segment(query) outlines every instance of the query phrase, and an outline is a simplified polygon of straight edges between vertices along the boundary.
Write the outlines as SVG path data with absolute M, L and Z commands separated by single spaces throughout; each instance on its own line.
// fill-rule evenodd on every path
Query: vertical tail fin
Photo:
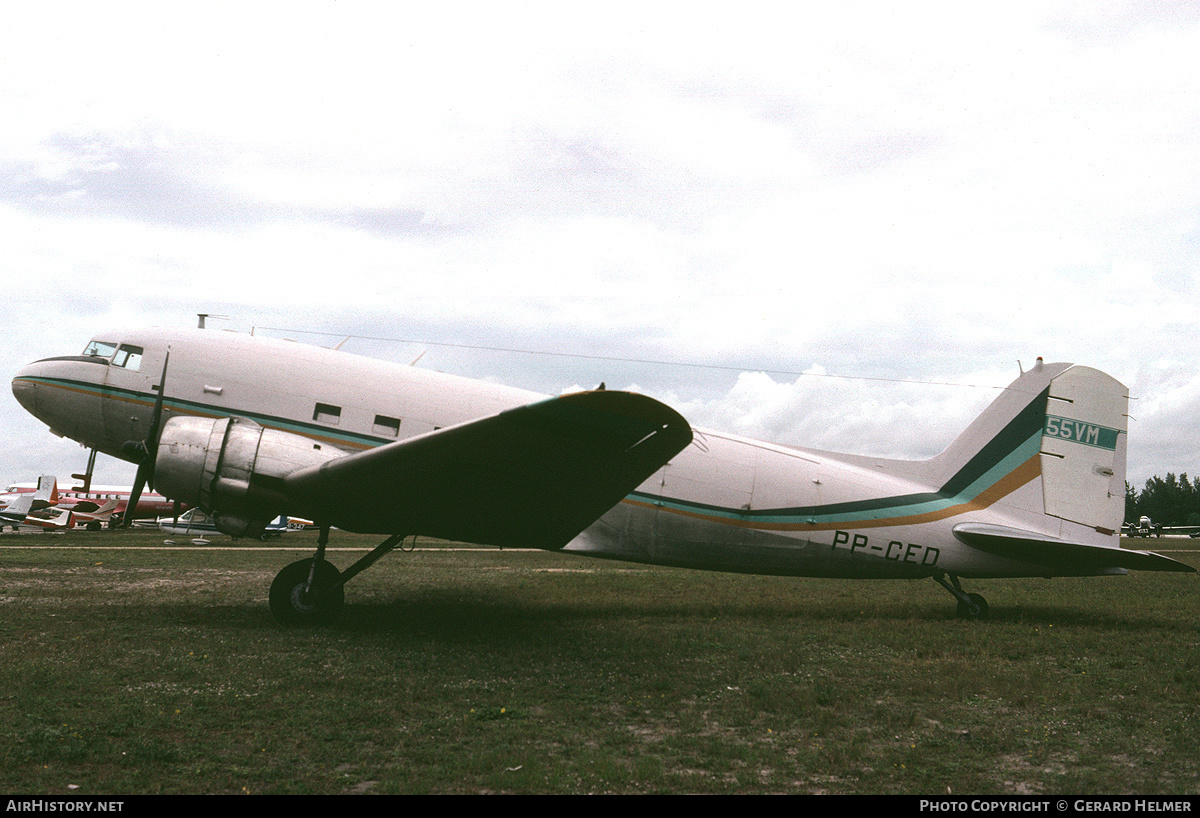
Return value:
M 946 450 L 928 463 L 941 494 L 961 497 L 1012 515 L 1014 525 L 1058 538 L 1101 545 L 1117 545 L 1123 515 L 1128 395 L 1125 386 L 1099 370 L 1065 363 L 1043 364 L 1039 364 L 1012 383 Z
M 44 475 L 39 478 L 38 487 L 34 495 L 34 504 L 36 508 L 43 508 L 51 505 L 55 505 L 59 502 L 56 477 L 52 475 Z
M 1107 537 L 1118 536 L 1124 515 L 1124 483 L 1126 462 L 1128 395 L 1126 387 L 1105 373 L 1086 367 L 1074 366 L 1055 378 L 1051 384 L 1040 451 L 1045 509 L 1046 514 L 1093 530 Z

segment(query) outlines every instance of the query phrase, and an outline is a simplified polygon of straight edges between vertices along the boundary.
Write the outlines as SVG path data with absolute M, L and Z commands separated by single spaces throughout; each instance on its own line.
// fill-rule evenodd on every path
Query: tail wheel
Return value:
M 344 605 L 344 589 L 338 569 L 324 560 L 317 560 L 313 572 L 314 560 L 310 558 L 294 562 L 281 570 L 272 583 L 269 596 L 269 602 L 272 613 L 281 624 L 295 626 L 324 625 L 336 619 Z M 309 582 L 310 571 L 314 577 L 310 587 Z

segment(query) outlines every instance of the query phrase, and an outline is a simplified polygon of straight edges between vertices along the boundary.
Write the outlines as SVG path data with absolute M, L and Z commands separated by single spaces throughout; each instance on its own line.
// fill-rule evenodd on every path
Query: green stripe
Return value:
M 1070 418 L 1048 415 L 1043 432 L 1044 436 L 1054 439 L 1064 440 L 1107 450 L 1115 451 L 1119 434 L 1118 430 Z
M 973 500 L 1012 472 L 1039 452 L 1043 433 L 1047 426 L 1045 409 L 1048 392 L 1047 388 L 1015 415 L 998 434 L 984 444 L 956 474 L 937 490 L 926 492 L 804 507 L 746 510 L 697 503 L 635 491 L 631 496 L 667 509 L 725 519 L 779 525 L 849 523 L 897 517 L 910 517 L 938 511 Z
M 202 415 L 220 418 L 234 416 L 245 417 L 267 427 L 356 446 L 372 447 L 395 441 L 391 439 L 340 430 L 330 426 L 293 421 L 285 418 L 179 399 L 168 396 L 163 401 L 164 409 L 184 415 Z M 153 406 L 157 400 L 157 395 L 109 386 L 99 386 L 88 382 L 65 379 L 38 377 L 26 377 L 21 379 L 54 387 L 64 387 L 92 393 L 103 399 L 110 398 L 119 398 Z
M 966 487 L 952 495 L 940 492 L 888 497 L 871 500 L 787 509 L 742 510 L 696 503 L 638 492 L 634 492 L 631 496 L 666 509 L 731 520 L 750 521 L 756 524 L 777 525 L 852 523 L 880 519 L 918 516 L 943 510 L 973 500 L 1039 452 L 1040 435 L 1030 437 Z

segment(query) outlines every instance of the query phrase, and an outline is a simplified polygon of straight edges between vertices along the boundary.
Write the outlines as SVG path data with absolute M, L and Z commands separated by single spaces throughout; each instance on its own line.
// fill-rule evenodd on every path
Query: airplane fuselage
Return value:
M 563 552 L 682 567 L 782 575 L 867 578 L 919 578 L 944 574 L 967 577 L 1123 573 L 1121 568 L 1092 564 L 1070 567 L 1018 559 L 969 545 L 954 527 L 969 524 L 1042 532 L 1045 536 L 1117 548 L 1121 511 L 1111 492 L 1123 498 L 1124 442 L 1123 409 L 1065 423 L 1047 386 L 1070 366 L 1027 373 L 948 450 L 929 461 L 898 461 L 789 447 L 698 429 L 692 443 L 563 548 Z M 222 332 L 157 329 L 100 334 L 89 348 L 99 354 L 45 359 L 26 366 L 12 382 L 16 398 L 55 432 L 116 457 L 131 459 L 126 443 L 146 438 L 167 348 L 171 353 L 163 400 L 164 416 L 246 417 L 263 426 L 311 438 L 316 444 L 353 452 L 406 439 L 544 399 L 545 395 L 296 343 Z M 1066 492 L 1054 490 L 1053 468 L 1079 457 L 1094 457 Z M 1079 479 L 1101 496 L 1097 510 L 1074 498 Z M 1050 495 L 1063 495 L 1062 508 L 1047 509 Z M 1069 452 L 1056 455 L 1045 439 Z

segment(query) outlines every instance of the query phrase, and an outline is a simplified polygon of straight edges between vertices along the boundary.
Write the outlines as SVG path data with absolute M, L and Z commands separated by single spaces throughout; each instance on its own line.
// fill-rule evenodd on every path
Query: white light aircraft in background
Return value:
M 25 522 L 32 508 L 33 498 L 32 494 L 23 494 L 14 497 L 11 502 L 7 502 L 0 510 L 0 531 L 6 526 L 11 526 L 14 531 Z
M 205 534 L 222 533 L 211 516 L 200 509 L 192 508 L 177 516 L 165 516 L 157 518 L 156 523 L 159 530 L 170 535 L 194 535 L 201 539 Z M 267 524 L 258 538 L 263 540 L 278 536 L 289 529 L 289 521 L 281 516 Z
M 133 486 L 91 485 L 87 489 L 81 488 L 61 489 L 55 488 L 52 506 L 71 511 L 75 522 L 82 524 L 96 524 L 90 527 L 96 527 L 113 519 L 123 521 Z M 145 492 L 138 499 L 132 519 L 156 519 L 161 515 L 183 512 L 187 506 L 177 507 L 174 502 L 153 491 Z M 8 486 L 9 493 L 32 492 L 37 489 L 32 483 L 18 483 Z
M 0 528 L 11 525 L 14 530 L 27 521 L 30 514 L 51 506 L 56 502 L 56 479 L 52 476 L 42 476 L 36 487 L 26 491 L 14 491 L 11 486 L 8 492 L 0 496 Z
M 963 591 L 960 578 L 1110 575 L 1133 569 L 1192 572 L 1192 567 L 1160 555 L 1120 548 L 1127 435 L 1127 389 L 1096 369 L 1064 363 L 1038 364 L 1016 380 L 942 453 L 925 461 L 902 461 L 795 448 L 697 429 L 660 401 L 628 392 L 599 390 L 552 397 L 306 345 L 218 331 L 149 329 L 101 333 L 79 355 L 42 359 L 24 367 L 11 383 L 18 402 L 58 434 L 139 464 L 133 494 L 149 483 L 166 496 L 211 513 L 222 532 L 251 537 L 280 514 L 310 518 L 321 528 L 316 553 L 282 569 L 271 586 L 270 607 L 286 623 L 328 622 L 344 605 L 344 583 L 412 534 L 507 547 L 530 547 L 641 563 L 745 573 L 840 578 L 933 578 L 955 597 L 960 617 L 985 618 L 988 606 L 980 595 Z M 341 573 L 324 559 L 329 527 L 387 536 L 376 549 Z

